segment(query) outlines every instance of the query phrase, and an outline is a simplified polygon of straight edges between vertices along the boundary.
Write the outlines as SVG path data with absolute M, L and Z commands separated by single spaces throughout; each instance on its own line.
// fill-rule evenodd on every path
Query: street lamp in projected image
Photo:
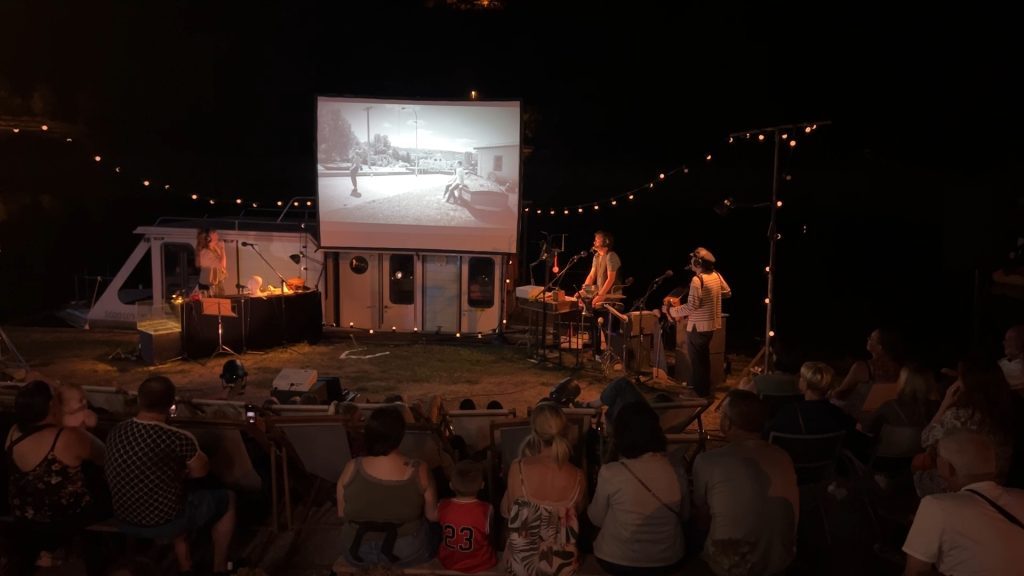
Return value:
M 419 159 L 418 154 L 418 115 L 417 111 L 413 108 L 402 107 L 401 110 L 410 110 L 414 113 L 415 139 L 415 148 L 416 158 L 414 168 L 414 174 L 418 177 L 418 163 Z
M 370 134 L 370 111 L 374 106 L 368 106 L 363 109 L 366 111 L 367 123 L 367 136 L 366 140 L 367 154 L 367 164 L 369 167 L 369 153 L 371 149 Z

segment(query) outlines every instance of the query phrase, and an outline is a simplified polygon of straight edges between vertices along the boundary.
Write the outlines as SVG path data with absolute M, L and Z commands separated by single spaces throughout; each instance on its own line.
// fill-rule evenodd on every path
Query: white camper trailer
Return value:
M 287 280 L 299 277 L 309 289 L 322 289 L 322 260 L 315 255 L 319 245 L 315 236 L 301 224 L 237 220 L 162 220 L 151 226 L 141 226 L 134 231 L 141 236 L 140 242 L 99 298 L 94 302 L 87 315 L 88 327 L 135 328 L 140 319 L 140 302 L 149 302 L 157 306 L 171 302 L 175 295 L 189 295 L 199 282 L 199 273 L 195 263 L 195 247 L 198 231 L 204 228 L 216 229 L 226 248 L 228 277 L 224 283 L 227 294 L 244 293 L 252 276 L 259 276 L 263 281 L 262 287 L 280 289 L 281 276 Z
M 456 254 L 403 252 L 341 251 L 332 254 L 327 269 L 325 319 L 344 328 L 371 329 L 406 333 L 484 335 L 502 331 L 507 256 L 493 254 Z

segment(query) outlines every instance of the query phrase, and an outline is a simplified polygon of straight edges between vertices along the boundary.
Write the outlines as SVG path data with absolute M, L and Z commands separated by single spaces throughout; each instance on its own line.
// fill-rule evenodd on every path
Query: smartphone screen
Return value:
M 171 417 L 176 417 L 177 409 L 176 404 L 172 404 L 170 408 L 169 413 Z
M 256 410 L 254 406 L 246 406 L 245 415 L 247 422 L 252 423 L 256 423 Z

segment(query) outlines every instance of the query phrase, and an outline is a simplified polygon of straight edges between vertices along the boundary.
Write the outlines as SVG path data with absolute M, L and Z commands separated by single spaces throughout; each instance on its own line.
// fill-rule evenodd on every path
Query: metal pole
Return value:
M 773 153 L 772 192 L 772 198 L 770 207 L 769 244 L 770 244 L 767 281 L 765 336 L 764 370 L 762 374 L 768 374 L 770 366 L 770 346 L 772 334 L 772 326 L 774 299 L 774 286 L 776 243 L 778 238 L 777 227 L 779 167 L 780 132 L 774 129 L 773 133 L 774 149 Z

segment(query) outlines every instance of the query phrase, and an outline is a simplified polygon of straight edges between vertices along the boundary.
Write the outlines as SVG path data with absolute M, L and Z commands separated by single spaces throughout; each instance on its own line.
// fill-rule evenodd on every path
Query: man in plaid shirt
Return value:
M 145 380 L 138 389 L 139 412 L 137 416 L 114 427 L 108 435 L 108 455 L 106 474 L 111 491 L 115 516 L 122 524 L 123 531 L 144 537 L 158 539 L 172 539 L 181 574 L 191 574 L 192 564 L 188 540 L 189 535 L 205 525 L 210 525 L 214 548 L 214 573 L 226 573 L 227 554 L 235 523 L 235 494 L 225 489 L 186 491 L 184 479 L 204 477 L 209 471 L 209 459 L 200 449 L 193 434 L 166 424 L 171 407 L 175 401 L 175 385 L 165 376 L 154 376 Z

